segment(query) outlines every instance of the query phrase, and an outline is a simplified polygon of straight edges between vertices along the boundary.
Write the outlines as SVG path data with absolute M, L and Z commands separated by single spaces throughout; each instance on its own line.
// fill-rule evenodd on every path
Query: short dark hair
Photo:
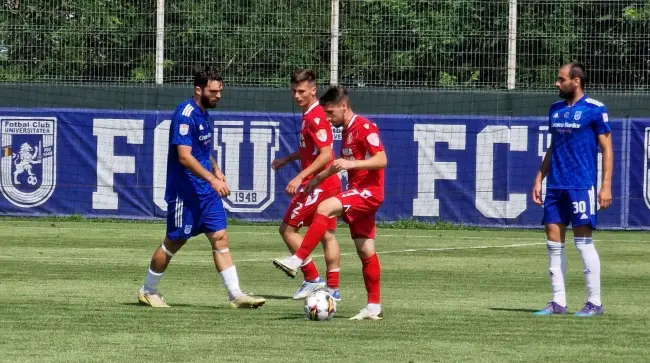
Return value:
M 307 81 L 311 83 L 315 83 L 316 81 L 316 75 L 314 71 L 310 69 L 297 69 L 292 75 L 291 80 L 291 84 L 295 84 L 300 83 Z
M 564 65 L 569 68 L 569 75 L 570 79 L 579 78 L 580 80 L 580 89 L 584 89 L 586 82 L 586 75 L 585 68 L 583 64 L 579 62 L 571 62 Z
M 194 72 L 194 87 L 198 86 L 203 88 L 207 85 L 209 81 L 218 81 L 223 83 L 223 79 L 216 69 L 212 66 L 205 66 L 202 68 L 196 69 Z
M 319 102 L 322 105 L 338 104 L 348 99 L 348 93 L 345 87 L 341 86 L 332 86 L 320 97 Z

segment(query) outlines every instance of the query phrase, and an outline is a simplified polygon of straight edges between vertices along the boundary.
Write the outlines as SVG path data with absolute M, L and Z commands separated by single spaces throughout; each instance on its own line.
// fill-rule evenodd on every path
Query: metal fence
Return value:
M 221 69 L 230 84 L 257 86 L 284 85 L 290 72 L 298 67 L 313 67 L 324 82 L 360 87 L 542 90 L 551 88 L 559 64 L 573 60 L 583 61 L 590 72 L 590 87 L 612 91 L 647 91 L 650 83 L 650 0 L 639 1 L 485 0 L 249 0 L 187 0 L 144 2 L 129 0 L 4 0 L 0 14 L 0 82 L 18 82 L 144 84 L 184 83 L 189 81 L 192 68 L 205 63 L 214 64 Z

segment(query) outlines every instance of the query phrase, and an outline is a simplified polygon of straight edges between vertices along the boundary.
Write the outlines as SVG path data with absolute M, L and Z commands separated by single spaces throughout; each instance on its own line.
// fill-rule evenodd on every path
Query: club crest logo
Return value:
M 574 115 L 574 120 L 576 121 L 580 120 L 581 116 L 582 111 L 581 113 L 581 111 L 576 111 Z
M 13 205 L 24 208 L 34 207 L 42 204 L 50 198 L 56 186 L 56 118 L 24 117 L 0 117 L 0 136 L 2 152 L 0 163 L 0 190 L 5 198 Z

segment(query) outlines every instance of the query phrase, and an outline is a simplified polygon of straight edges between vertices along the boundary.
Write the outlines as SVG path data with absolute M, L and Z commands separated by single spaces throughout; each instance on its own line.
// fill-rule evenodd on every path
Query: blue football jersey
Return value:
M 562 189 L 589 189 L 596 185 L 597 176 L 598 144 L 597 136 L 611 132 L 607 111 L 605 105 L 585 95 L 571 107 L 564 101 L 559 101 L 551 105 L 549 113 L 549 127 L 552 138 L 550 169 L 547 181 L 547 188 Z
M 213 190 L 208 182 L 194 175 L 191 171 L 179 163 L 177 145 L 184 145 L 193 147 L 191 153 L 206 170 L 212 171 L 210 156 L 213 149 L 213 126 L 207 111 L 202 111 L 192 98 L 178 105 L 172 117 L 169 135 L 169 147 L 167 165 L 167 173 L 165 198 L 168 203 L 174 201 L 179 197 L 183 199 L 193 199 L 218 195 Z

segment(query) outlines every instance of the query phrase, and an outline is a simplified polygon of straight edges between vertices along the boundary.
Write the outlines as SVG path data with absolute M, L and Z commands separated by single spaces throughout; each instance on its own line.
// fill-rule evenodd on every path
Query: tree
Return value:
M 501 89 L 506 87 L 508 0 L 341 0 L 339 58 L 340 82 L 348 86 Z M 285 86 L 292 71 L 300 67 L 314 68 L 322 84 L 329 82 L 330 46 L 330 0 L 233 0 L 215 1 L 178 0 L 166 2 L 165 25 L 164 77 L 166 83 L 189 82 L 194 67 L 210 62 L 221 69 L 229 84 L 260 86 Z M 131 0 L 6 0 L 0 13 L 0 81 L 154 83 L 156 18 L 155 2 Z M 650 76 L 650 46 L 646 34 L 650 26 L 650 1 L 568 1 L 518 1 L 517 85 L 518 89 L 547 89 L 552 86 L 559 64 L 573 60 L 584 61 L 589 71 L 591 88 L 647 90 Z

